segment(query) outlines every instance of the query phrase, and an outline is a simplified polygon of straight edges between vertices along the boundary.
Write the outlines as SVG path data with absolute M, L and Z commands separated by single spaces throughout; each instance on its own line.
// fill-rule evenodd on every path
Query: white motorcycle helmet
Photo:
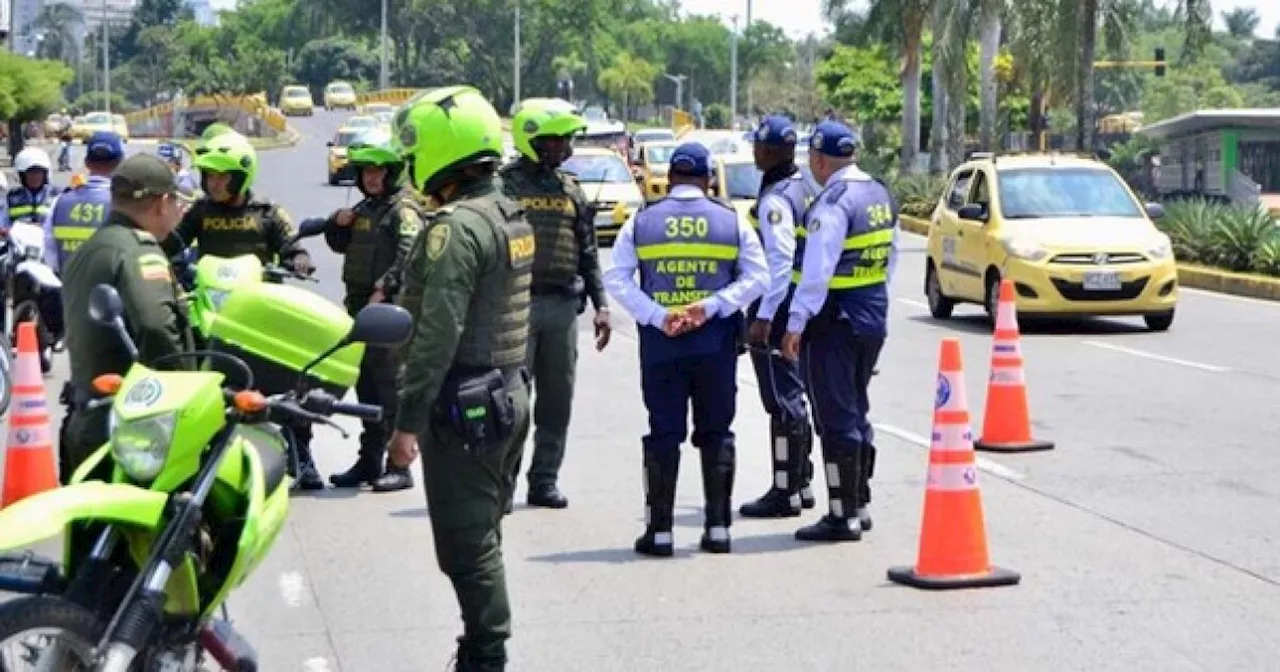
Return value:
M 52 172 L 52 164 L 49 156 L 44 150 L 32 147 L 28 147 L 19 152 L 14 161 L 13 166 L 16 173 L 22 174 L 33 168 L 41 168 L 48 172 Z

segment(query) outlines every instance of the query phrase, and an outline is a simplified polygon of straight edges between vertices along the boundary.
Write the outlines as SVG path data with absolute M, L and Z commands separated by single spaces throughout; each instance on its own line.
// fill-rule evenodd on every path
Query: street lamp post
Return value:
M 731 46 L 731 72 L 730 95 L 730 108 L 731 112 L 730 125 L 732 129 L 736 123 L 737 115 L 738 91 L 738 21 L 739 17 L 736 14 L 731 17 L 733 28 Z
M 687 77 L 686 75 L 680 74 L 674 75 L 664 72 L 662 76 L 674 82 L 676 87 L 675 100 L 675 108 L 683 110 L 683 84 Z
M 749 31 L 752 25 L 753 4 L 753 0 L 746 0 L 746 17 L 744 30 L 744 34 Z M 746 111 L 748 115 L 752 115 L 753 105 L 753 98 L 750 78 L 749 77 L 746 88 Z
M 383 91 L 389 89 L 388 44 L 388 29 L 387 25 L 388 15 L 388 0 L 382 0 L 381 4 L 380 61 L 380 87 Z
M 521 98 L 521 69 L 522 65 L 521 26 L 521 0 L 516 0 L 514 18 L 514 61 L 513 84 L 513 110 L 517 107 Z
M 107 1 L 103 0 L 102 5 L 102 25 L 103 47 L 103 86 L 105 110 L 109 115 L 111 111 L 110 66 L 108 14 Z

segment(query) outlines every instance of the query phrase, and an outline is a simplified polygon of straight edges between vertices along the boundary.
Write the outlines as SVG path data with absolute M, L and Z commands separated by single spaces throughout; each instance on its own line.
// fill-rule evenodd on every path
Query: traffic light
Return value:
M 1156 60 L 1155 71 L 1155 76 L 1160 77 L 1164 77 L 1166 72 L 1165 55 L 1165 49 L 1162 47 L 1155 47 L 1155 62 Z

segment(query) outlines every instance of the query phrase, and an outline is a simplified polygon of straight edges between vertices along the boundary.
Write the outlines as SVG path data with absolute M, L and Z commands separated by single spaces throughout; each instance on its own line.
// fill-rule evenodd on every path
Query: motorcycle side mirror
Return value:
M 113 286 L 104 283 L 96 286 L 91 291 L 89 305 L 89 315 L 95 322 L 114 331 L 125 346 L 133 360 L 138 359 L 138 349 L 129 334 L 124 321 L 124 309 L 122 300 L 117 290 Z
M 344 340 L 349 343 L 360 342 L 373 347 L 390 348 L 404 344 L 408 339 L 412 330 L 412 319 L 408 311 L 396 305 L 380 303 L 368 305 L 357 314 L 350 332 Z

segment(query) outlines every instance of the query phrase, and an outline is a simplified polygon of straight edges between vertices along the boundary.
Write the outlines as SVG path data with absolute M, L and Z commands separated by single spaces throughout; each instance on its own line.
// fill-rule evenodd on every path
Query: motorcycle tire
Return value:
M 52 339 L 44 322 L 40 315 L 39 307 L 34 300 L 27 300 L 18 304 L 14 309 L 13 318 L 15 326 L 23 322 L 29 321 L 35 323 L 37 339 L 37 347 L 42 373 L 47 374 L 51 371 L 53 362 Z M 16 347 L 16 335 L 14 344 Z
M 94 614 L 80 606 L 59 597 L 47 595 L 40 595 L 20 598 L 0 604 L 0 643 L 4 643 L 25 632 L 32 632 L 44 629 L 56 629 L 61 631 L 59 638 L 78 659 L 85 669 L 89 669 L 93 663 L 91 655 L 104 626 Z
M 13 382 L 13 361 L 10 347 L 0 348 L 0 415 L 7 413 L 11 402 Z

